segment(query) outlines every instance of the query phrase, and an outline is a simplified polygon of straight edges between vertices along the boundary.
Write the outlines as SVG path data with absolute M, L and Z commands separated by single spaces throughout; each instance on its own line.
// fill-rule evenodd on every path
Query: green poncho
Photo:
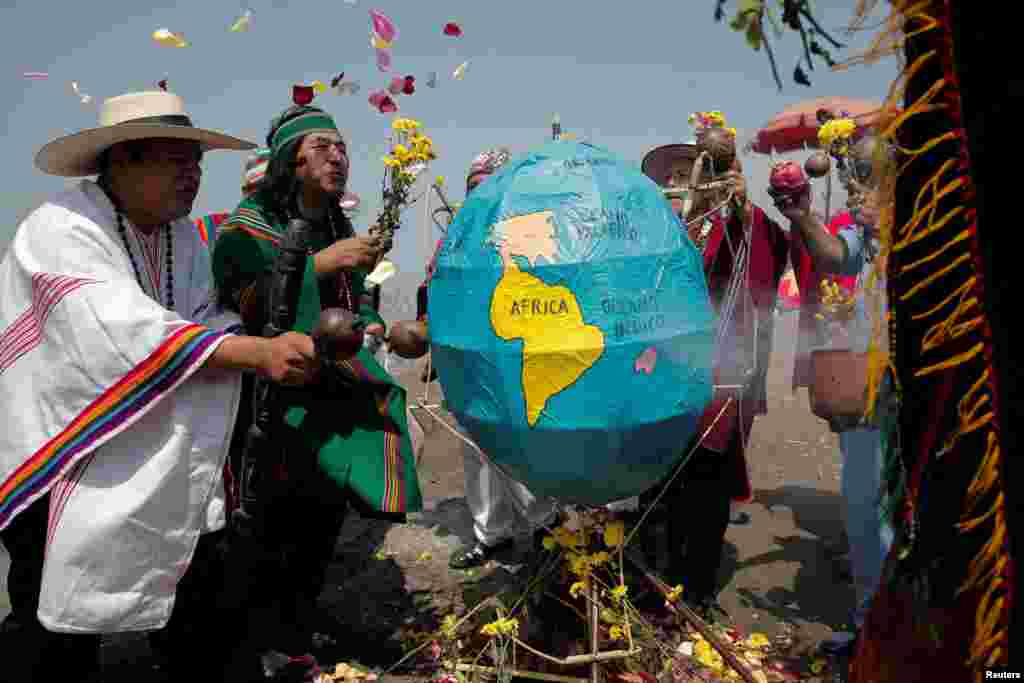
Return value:
M 356 390 L 330 394 L 322 388 L 313 388 L 289 400 L 284 420 L 311 451 L 317 454 L 319 467 L 340 487 L 347 488 L 371 511 L 395 515 L 422 510 L 422 501 L 408 429 L 405 392 L 365 349 L 340 367 L 356 384 Z M 213 251 L 213 270 L 218 289 L 223 292 L 242 292 L 271 272 L 285 226 L 268 210 L 270 195 L 264 191 L 244 200 L 220 229 Z M 337 304 L 322 297 L 338 295 L 338 278 L 318 278 L 310 257 L 302 285 L 293 330 L 309 334 L 317 324 L 321 309 Z M 384 323 L 372 307 L 359 304 L 365 289 L 363 274 L 348 273 L 348 283 L 355 310 L 368 323 Z M 331 235 L 318 231 L 311 250 L 320 251 L 331 243 Z

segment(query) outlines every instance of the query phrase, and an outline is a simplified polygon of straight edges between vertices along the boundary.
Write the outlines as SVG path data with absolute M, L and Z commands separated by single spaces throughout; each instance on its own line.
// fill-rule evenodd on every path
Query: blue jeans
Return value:
M 856 595 L 856 606 L 852 614 L 852 622 L 858 630 L 862 625 L 880 581 L 883 565 L 893 540 L 893 529 L 880 518 L 880 497 L 883 466 L 881 432 L 872 428 L 859 428 L 839 433 L 842 462 L 841 487 L 846 506 L 845 523 L 850 549 L 850 560 Z

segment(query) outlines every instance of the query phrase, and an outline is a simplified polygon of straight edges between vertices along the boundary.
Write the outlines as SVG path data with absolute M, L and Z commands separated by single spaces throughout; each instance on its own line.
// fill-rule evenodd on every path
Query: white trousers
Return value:
M 474 521 L 474 533 L 478 541 L 491 547 L 507 539 L 526 534 L 554 521 L 556 509 L 553 499 L 537 499 L 522 483 L 509 477 L 489 462 L 484 462 L 480 453 L 470 445 L 463 443 L 466 500 Z M 466 438 L 471 438 L 460 425 L 459 430 Z

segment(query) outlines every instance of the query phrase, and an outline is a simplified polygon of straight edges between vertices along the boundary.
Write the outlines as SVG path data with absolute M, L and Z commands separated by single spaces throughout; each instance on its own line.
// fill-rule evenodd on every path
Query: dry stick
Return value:
M 516 644 L 535 655 L 541 658 L 564 667 L 581 665 L 635 656 L 640 653 L 641 649 L 625 650 L 614 650 L 585 655 L 576 655 L 560 658 L 544 653 L 530 646 L 515 636 L 509 636 Z
M 590 587 L 588 592 L 590 600 L 589 611 L 589 623 L 591 654 L 596 657 L 599 653 L 600 647 L 599 627 L 600 625 L 600 612 L 597 600 L 597 589 L 595 583 L 591 582 Z M 600 679 L 600 669 L 598 661 L 596 660 L 591 664 L 590 683 L 599 683 Z
M 748 683 L 757 683 L 750 670 L 713 631 L 702 618 L 682 602 L 674 603 L 666 599 L 666 603 L 673 612 L 681 617 L 698 631 L 715 649 L 732 668 Z M 668 586 L 653 574 L 636 554 L 631 552 L 628 557 L 633 563 L 644 575 L 647 580 L 654 585 L 656 589 L 667 597 L 669 590 Z

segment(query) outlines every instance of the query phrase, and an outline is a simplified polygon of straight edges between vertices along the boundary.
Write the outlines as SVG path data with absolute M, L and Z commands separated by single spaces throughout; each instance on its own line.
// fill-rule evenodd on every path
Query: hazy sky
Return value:
M 798 57 L 799 42 L 793 34 L 774 42 L 785 85 L 778 93 L 764 55 L 748 48 L 741 35 L 713 21 L 714 0 L 633 0 L 626 2 L 567 0 L 373 0 L 254 0 L 248 5 L 216 0 L 59 2 L 55 0 L 4 1 L 0 9 L 0 63 L 5 64 L 0 102 L 6 116 L 0 209 L 7 218 L 0 230 L 0 251 L 13 233 L 17 220 L 68 181 L 43 175 L 32 165 L 36 149 L 55 136 L 96 125 L 98 100 L 127 92 L 154 88 L 158 80 L 168 77 L 171 90 L 182 96 L 195 123 L 263 142 L 270 119 L 290 104 L 292 83 L 329 79 L 342 70 L 363 85 L 357 96 L 319 95 L 314 103 L 330 111 L 351 137 L 352 175 L 349 188 L 362 197 L 365 209 L 357 227 L 362 230 L 376 213 L 385 142 L 391 118 L 369 107 L 366 96 L 396 75 L 413 74 L 419 82 L 415 95 L 398 98 L 400 113 L 426 123 L 440 157 L 429 174 L 447 176 L 452 201 L 461 199 L 465 168 L 478 152 L 501 143 L 519 154 L 549 137 L 552 113 L 559 112 L 565 129 L 637 162 L 650 147 L 693 137 L 686 116 L 696 110 L 722 110 L 744 139 L 785 106 L 813 97 L 836 95 L 882 100 L 897 71 L 895 61 L 839 73 L 811 71 L 812 89 L 793 84 L 790 77 Z M 244 155 L 233 151 L 209 154 L 195 215 L 232 208 L 237 204 Z M 402 271 L 422 270 L 425 261 L 423 212 L 411 209 L 392 255 Z M 399 31 L 391 74 L 378 72 L 369 43 L 370 8 L 389 14 Z M 818 0 L 816 10 L 825 27 L 839 31 L 849 22 L 853 0 Z M 743 156 L 753 198 L 764 206 L 768 157 Z M 151 32 L 160 27 L 183 33 L 193 46 L 182 50 L 153 43 Z M 247 7 L 254 13 L 250 32 L 232 35 L 227 28 Z M 84 107 L 70 90 L 72 80 L 96 100 Z M 453 20 L 465 30 L 461 38 L 444 37 L 441 27 Z M 470 63 L 463 81 L 452 80 L 452 70 L 465 59 Z M 431 90 L 424 84 L 429 71 L 440 72 L 440 87 Z M 25 81 L 24 71 L 49 72 L 48 81 Z M 842 37 L 852 46 L 863 45 L 869 36 Z

